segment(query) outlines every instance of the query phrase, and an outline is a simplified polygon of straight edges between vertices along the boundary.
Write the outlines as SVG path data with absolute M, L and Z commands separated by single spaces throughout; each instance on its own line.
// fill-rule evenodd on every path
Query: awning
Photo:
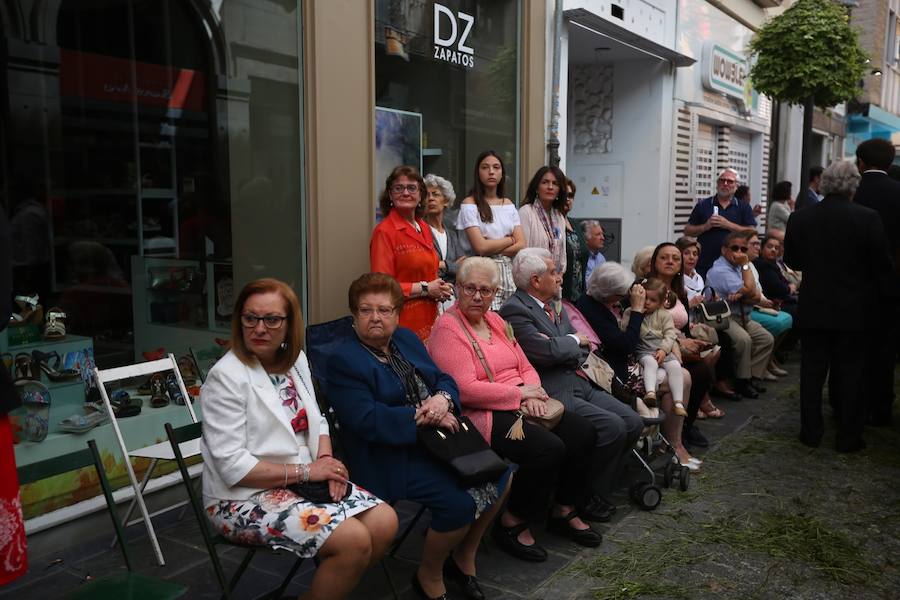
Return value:
M 611 22 L 601 18 L 595 14 L 583 8 L 564 10 L 564 17 L 574 23 L 592 31 L 600 35 L 608 37 L 663 60 L 667 61 L 678 67 L 688 67 L 695 63 L 696 59 L 681 53 L 645 38 Z

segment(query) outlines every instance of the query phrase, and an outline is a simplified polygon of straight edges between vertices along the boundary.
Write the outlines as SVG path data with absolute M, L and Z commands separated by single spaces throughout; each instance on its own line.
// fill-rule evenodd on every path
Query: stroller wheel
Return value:
M 653 510 L 659 506 L 662 497 L 660 489 L 656 485 L 645 484 L 642 489 L 641 496 L 638 503 L 642 509 L 648 511 Z
M 675 467 L 675 463 L 668 461 L 665 466 L 663 474 L 663 484 L 665 488 L 670 488 L 673 482 L 674 478 Z
M 679 489 L 684 492 L 688 490 L 690 482 L 690 469 L 685 466 L 680 467 L 679 485 Z

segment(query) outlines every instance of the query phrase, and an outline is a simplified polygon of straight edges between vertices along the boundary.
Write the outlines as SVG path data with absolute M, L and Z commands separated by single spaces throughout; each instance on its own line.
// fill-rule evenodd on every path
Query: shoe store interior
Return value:
M 300 282 L 300 156 L 298 20 L 280 19 L 266 42 L 281 52 L 246 49 L 244 56 L 228 49 L 246 33 L 227 26 L 253 18 L 254 3 L 225 3 L 213 26 L 187 2 L 108 1 L 58 1 L 52 40 L 9 39 L 2 72 L 9 98 L 0 111 L 0 199 L 9 223 L 13 284 L 13 315 L 0 337 L 0 350 L 24 402 L 12 414 L 18 466 L 81 449 L 89 438 L 97 440 L 105 459 L 116 465 L 110 475 L 126 476 L 117 436 L 130 448 L 163 441 L 152 437 L 168 422 L 178 426 L 199 418 L 192 408 L 204 374 L 228 347 L 235 282 L 267 275 Z M 54 490 L 22 489 L 26 519 L 98 493 L 94 482 L 71 481 Z M 100 385 L 95 369 L 112 374 L 131 365 L 170 359 L 183 379 L 171 368 Z M 280 241 L 259 248 L 260 230 Z

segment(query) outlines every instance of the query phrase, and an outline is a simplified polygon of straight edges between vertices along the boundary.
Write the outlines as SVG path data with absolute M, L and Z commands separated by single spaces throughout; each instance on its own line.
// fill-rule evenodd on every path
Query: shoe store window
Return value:
M 244 282 L 269 275 L 291 282 L 302 296 L 304 248 L 301 189 L 302 165 L 300 19 L 298 3 L 266 0 L 62 0 L 45 4 L 11 0 L 44 39 L 7 27 L 6 47 L 1 51 L 3 100 L 0 104 L 0 201 L 10 223 L 13 273 L 13 319 L 0 337 L 2 355 L 27 402 L 13 416 L 21 429 L 15 449 L 18 465 L 80 449 L 90 435 L 121 466 L 108 418 L 102 411 L 92 371 L 175 355 L 189 391 L 197 395 L 203 375 L 227 347 L 233 298 Z M 163 423 L 183 424 L 185 412 L 163 387 L 152 394 L 148 382 L 133 381 L 131 389 L 116 390 L 116 409 L 127 445 L 136 447 L 164 439 Z M 32 490 L 25 499 L 27 516 L 48 511 L 84 493 L 73 489 L 65 499 Z
M 391 169 L 399 164 L 410 164 L 421 168 L 423 174 L 432 173 L 445 177 L 453 184 L 458 200 L 462 199 L 473 183 L 474 161 L 483 150 L 492 149 L 502 155 L 507 175 L 506 195 L 514 200 L 519 197 L 518 150 L 520 3 L 516 0 L 376 0 L 375 42 L 376 94 L 376 162 L 375 189 L 380 190 Z

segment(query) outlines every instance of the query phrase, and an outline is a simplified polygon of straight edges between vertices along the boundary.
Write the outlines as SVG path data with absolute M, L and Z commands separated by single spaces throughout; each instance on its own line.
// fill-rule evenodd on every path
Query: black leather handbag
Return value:
M 331 496 L 328 481 L 320 481 L 301 483 L 296 483 L 288 486 L 288 489 L 310 502 L 314 504 L 334 504 L 335 502 Z M 348 484 L 344 495 L 338 502 L 345 500 L 350 494 L 352 490 L 352 485 Z
M 705 296 L 705 291 L 708 289 L 712 291 L 714 300 L 705 301 L 698 305 L 694 310 L 695 322 L 707 325 L 717 330 L 723 330 L 728 329 L 730 318 L 732 313 L 728 304 L 724 299 L 718 299 L 715 290 L 708 286 L 702 290 L 701 294 Z
M 418 442 L 439 462 L 443 463 L 454 472 L 462 486 L 471 487 L 498 480 L 508 467 L 507 463 L 490 447 L 477 429 L 466 416 L 458 416 L 459 430 L 455 433 L 443 428 L 431 427 L 418 427 Z

